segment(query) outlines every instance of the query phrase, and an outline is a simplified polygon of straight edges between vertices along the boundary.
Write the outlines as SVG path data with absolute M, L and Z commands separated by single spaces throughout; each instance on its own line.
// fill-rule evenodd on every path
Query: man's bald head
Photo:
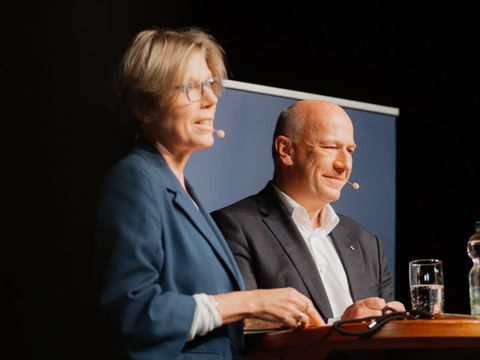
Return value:
M 335 112 L 342 114 L 348 118 L 348 116 L 344 110 L 339 106 L 332 102 L 321 100 L 302 100 L 293 104 L 280 113 L 273 136 L 272 147 L 272 157 L 276 159 L 275 139 L 281 135 L 288 137 L 292 141 L 296 141 L 300 133 L 304 131 L 306 120 L 315 121 L 319 119 L 327 118 Z

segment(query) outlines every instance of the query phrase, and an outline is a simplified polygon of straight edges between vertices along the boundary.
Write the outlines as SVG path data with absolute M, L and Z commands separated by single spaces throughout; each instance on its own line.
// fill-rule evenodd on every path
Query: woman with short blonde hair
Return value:
M 212 146 L 214 142 L 214 120 L 217 102 L 222 90 L 222 80 L 226 75 L 222 49 L 211 36 L 197 29 L 166 30 L 154 29 L 139 33 L 124 56 L 121 68 L 121 89 L 125 100 L 129 103 L 138 125 L 138 138 L 133 150 L 112 167 L 106 176 L 98 212 L 96 237 L 99 245 L 98 263 L 102 282 L 100 300 L 122 338 L 125 351 L 131 359 L 231 359 L 240 357 L 242 340 L 242 320 L 246 317 L 272 321 L 293 328 L 322 324 L 322 320 L 308 298 L 293 289 L 281 289 L 245 291 L 243 280 L 228 245 L 209 214 L 203 207 L 184 175 L 184 169 L 192 153 Z

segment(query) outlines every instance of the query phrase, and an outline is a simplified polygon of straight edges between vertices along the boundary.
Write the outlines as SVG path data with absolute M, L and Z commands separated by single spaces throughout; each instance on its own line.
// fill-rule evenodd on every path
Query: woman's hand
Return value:
M 279 288 L 277 289 L 264 289 L 234 292 L 230 293 L 215 295 L 214 297 L 218 304 L 217 308 L 221 315 L 224 323 L 229 323 L 246 318 L 253 318 L 279 324 L 293 329 L 325 325 L 321 317 L 308 298 L 293 288 Z

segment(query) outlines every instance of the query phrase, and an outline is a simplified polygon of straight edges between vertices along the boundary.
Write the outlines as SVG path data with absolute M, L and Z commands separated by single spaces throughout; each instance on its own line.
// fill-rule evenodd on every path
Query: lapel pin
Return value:
M 349 247 L 353 252 L 355 249 L 356 248 L 352 245 L 350 245 Z

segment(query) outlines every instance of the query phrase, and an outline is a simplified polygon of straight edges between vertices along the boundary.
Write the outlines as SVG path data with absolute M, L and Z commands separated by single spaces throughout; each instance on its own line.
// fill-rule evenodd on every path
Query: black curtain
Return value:
M 9 4 L 3 13 L 5 74 L 3 131 L 7 156 L 4 191 L 6 219 L 2 256 L 2 287 L 5 291 L 8 339 L 6 346 L 21 358 L 45 353 L 51 357 L 75 359 L 108 357 L 98 349 L 111 339 L 101 332 L 97 315 L 92 254 L 95 211 L 102 176 L 108 167 L 125 152 L 132 140 L 117 124 L 111 88 L 112 71 L 135 33 L 150 26 L 199 26 L 211 32 L 226 50 L 231 79 L 401 108 L 398 122 L 397 263 L 396 274 L 397 298 L 409 306 L 407 262 L 415 258 L 441 258 L 444 262 L 446 292 L 445 311 L 455 313 L 469 313 L 467 275 L 472 263 L 466 254 L 466 243 L 473 230 L 474 220 L 480 220 L 479 153 L 479 67 L 476 53 L 478 25 L 470 8 L 428 8 L 399 6 L 385 10 L 364 5 L 321 5 L 321 10 L 299 3 L 262 10 L 247 2 L 222 4 L 194 1 L 71 1 L 54 4 Z

